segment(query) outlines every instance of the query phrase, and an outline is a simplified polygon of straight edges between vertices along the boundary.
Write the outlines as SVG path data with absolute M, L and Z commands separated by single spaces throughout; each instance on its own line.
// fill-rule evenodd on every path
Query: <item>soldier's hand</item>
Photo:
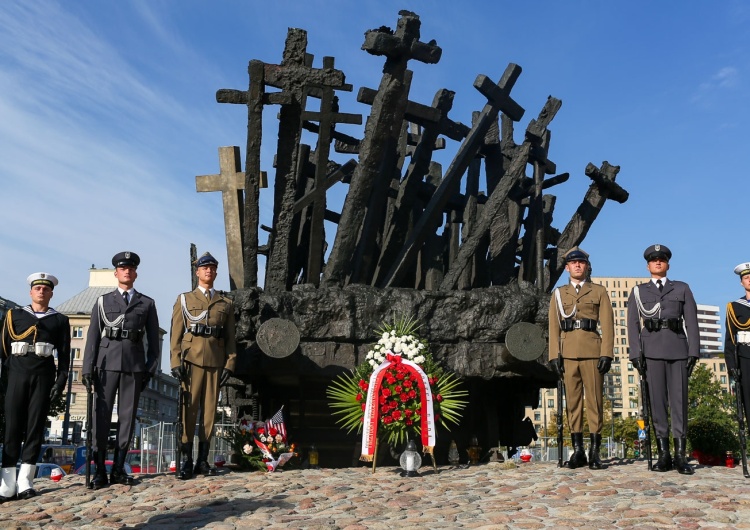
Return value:
M 84 374 L 82 377 L 82 381 L 87 391 L 88 392 L 92 392 L 94 387 L 92 375 L 90 374 Z
M 551 359 L 550 363 L 553 369 L 559 378 L 563 378 L 564 370 L 561 358 L 557 358 L 552 360 Z
M 730 368 L 729 371 L 730 376 L 736 381 L 742 380 L 741 379 L 741 372 L 739 368 Z
M 220 387 L 225 385 L 228 381 L 228 380 L 233 374 L 233 372 L 227 369 L 224 369 L 221 375 L 219 385 Z
M 645 372 L 645 360 L 641 360 L 640 358 L 635 358 L 637 359 L 632 359 L 631 362 L 640 375 L 643 376 Z
M 601 375 L 606 374 L 610 370 L 612 362 L 612 358 L 608 357 L 600 357 L 597 365 L 597 369 Z
M 64 384 L 57 384 L 57 383 L 53 385 L 53 386 L 50 393 L 50 401 L 54 401 L 62 395 Z
M 179 381 L 182 382 L 182 375 L 181 370 L 178 369 L 180 368 L 172 368 L 171 371 L 171 375 Z
M 687 371 L 688 377 L 690 377 L 693 371 L 698 359 L 697 357 L 689 357 L 687 363 Z
M 151 378 L 151 374 L 149 373 L 144 373 L 141 386 L 141 391 L 144 391 L 148 385 L 149 382 Z

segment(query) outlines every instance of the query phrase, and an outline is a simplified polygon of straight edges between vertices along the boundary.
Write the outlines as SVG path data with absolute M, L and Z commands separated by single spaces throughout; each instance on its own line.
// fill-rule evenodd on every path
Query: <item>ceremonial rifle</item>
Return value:
M 561 372 L 559 376 L 557 387 L 557 408 L 558 450 L 558 467 L 564 467 L 563 456 L 564 445 L 563 426 L 563 406 L 564 386 L 562 369 L 563 363 L 563 358 L 559 356 L 559 361 L 561 369 Z
M 744 478 L 750 478 L 750 472 L 748 471 L 747 458 L 746 442 L 745 425 L 742 398 L 743 395 L 742 388 L 741 374 L 739 362 L 739 357 L 735 348 L 734 356 L 735 356 L 736 375 L 734 378 L 734 385 L 736 409 L 739 431 L 740 447 Z
M 639 335 L 640 355 L 640 367 L 639 374 L 641 391 L 642 413 L 644 424 L 644 429 L 647 435 L 645 451 L 648 462 L 648 471 L 652 470 L 651 434 L 650 423 L 650 416 L 651 406 L 649 388 L 646 375 L 646 361 L 642 336 L 642 326 L 638 331 Z
M 93 485 L 91 482 L 91 461 L 93 457 L 92 451 L 93 435 L 93 394 L 94 396 L 93 388 L 87 390 L 87 421 L 86 444 L 85 480 L 85 487 L 88 489 L 93 489 Z M 95 375 L 92 378 L 92 383 Z
M 175 444 L 176 448 L 175 469 L 175 475 L 179 477 L 182 464 L 182 439 L 184 432 L 184 404 L 186 397 L 184 387 L 187 383 L 189 378 L 188 368 L 185 364 L 185 358 L 186 352 L 182 352 L 180 359 L 180 364 L 179 373 L 184 374 L 179 382 L 178 391 L 178 411 L 177 420 L 175 426 Z

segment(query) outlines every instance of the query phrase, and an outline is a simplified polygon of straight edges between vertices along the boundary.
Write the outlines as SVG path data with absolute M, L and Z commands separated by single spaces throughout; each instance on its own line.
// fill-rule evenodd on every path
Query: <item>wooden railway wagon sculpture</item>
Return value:
M 231 286 L 236 303 L 239 362 L 226 396 L 235 418 L 248 414 L 261 419 L 283 404 L 292 438 L 304 448 L 315 443 L 324 466 L 350 465 L 357 457 L 357 436 L 338 430 L 326 401 L 325 388 L 336 375 L 359 364 L 376 338 L 373 330 L 395 315 L 412 315 L 422 323 L 420 333 L 447 368 L 462 376 L 471 398 L 460 425 L 449 433 L 438 432 L 437 462 L 445 461 L 451 439 L 464 449 L 475 435 L 483 448 L 527 446 L 536 436 L 523 407 L 538 405 L 540 388 L 554 387 L 556 379 L 547 363 L 546 334 L 549 294 L 565 269 L 561 255 L 582 241 L 608 198 L 623 203 L 629 195 L 615 182 L 619 166 L 587 164 L 584 172 L 592 181 L 578 209 L 561 232 L 551 225 L 555 199 L 543 190 L 569 180 L 550 159 L 550 124 L 562 103 L 550 96 L 535 119 L 529 121 L 521 144 L 514 143 L 514 127 L 525 111 L 510 94 L 522 68 L 510 63 L 498 81 L 479 74 L 473 85 L 488 101 L 467 126 L 449 116 L 455 93 L 439 88 L 431 105 L 409 100 L 410 60 L 438 64 L 442 49 L 433 41 L 420 41 L 420 18 L 413 13 L 401 10 L 395 31 L 385 27 L 366 32 L 362 50 L 385 58 L 379 89 L 360 88 L 356 100 L 371 107 L 361 139 L 336 130 L 336 124 L 362 124 L 362 115 L 339 113 L 337 92 L 353 91 L 331 56 L 322 58 L 322 68 L 314 68 L 305 30 L 290 28 L 280 64 L 250 60 L 248 90 L 218 89 L 216 101 L 246 106 L 248 131 L 244 172 L 241 168 L 239 147 L 220 147 L 220 174 L 196 177 L 197 191 L 222 191 Z M 264 106 L 279 107 L 272 226 L 259 225 L 259 197 L 268 180 L 260 162 Z M 338 182 L 349 186 L 341 213 L 327 209 L 327 191 Z M 447 170 L 433 160 L 433 151 L 458 146 Z M 324 221 L 336 227 L 328 256 Z M 303 129 L 316 138 L 315 146 L 303 144 Z M 264 280 L 259 284 L 259 255 L 265 256 Z M 333 151 L 350 160 L 338 164 L 331 157 Z

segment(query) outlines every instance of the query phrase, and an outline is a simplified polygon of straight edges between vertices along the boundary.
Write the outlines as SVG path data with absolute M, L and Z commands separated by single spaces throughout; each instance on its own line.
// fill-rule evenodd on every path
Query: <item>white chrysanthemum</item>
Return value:
M 366 358 L 367 360 L 372 359 L 374 355 L 374 351 L 372 350 L 371 350 L 367 353 Z
M 381 337 L 382 340 L 387 340 L 389 336 L 388 332 L 384 332 Z
M 424 344 L 420 342 L 417 347 L 420 350 L 424 349 Z
M 397 333 L 396 334 L 396 330 L 391 330 L 390 333 L 391 336 L 394 337 L 395 337 Z
M 384 348 L 388 350 L 392 349 L 393 347 L 393 343 L 390 341 L 386 341 L 384 345 Z
M 421 355 L 418 356 L 413 359 L 413 361 L 417 364 L 421 364 L 425 361 L 425 357 Z
M 370 359 L 368 362 L 372 368 L 376 368 L 378 365 L 378 363 L 374 360 Z
M 393 351 L 394 349 L 394 353 L 401 353 L 403 348 L 403 347 L 402 343 L 397 341 L 394 346 Z

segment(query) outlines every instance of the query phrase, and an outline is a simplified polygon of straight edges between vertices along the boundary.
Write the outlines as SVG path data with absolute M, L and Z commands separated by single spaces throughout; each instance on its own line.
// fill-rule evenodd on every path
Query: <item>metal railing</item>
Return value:
M 175 427 L 173 423 L 161 422 L 150 426 L 142 427 L 140 439 L 141 460 L 141 473 L 164 473 L 172 471 L 169 466 L 173 462 L 177 463 L 179 459 L 176 450 Z M 234 427 L 234 424 L 216 424 L 214 428 L 215 433 L 211 440 L 208 460 L 209 464 L 213 464 L 217 455 L 222 455 L 228 458 L 231 449 L 228 442 L 218 435 L 225 429 Z M 193 445 L 193 459 L 197 457 L 198 436 L 196 434 Z

